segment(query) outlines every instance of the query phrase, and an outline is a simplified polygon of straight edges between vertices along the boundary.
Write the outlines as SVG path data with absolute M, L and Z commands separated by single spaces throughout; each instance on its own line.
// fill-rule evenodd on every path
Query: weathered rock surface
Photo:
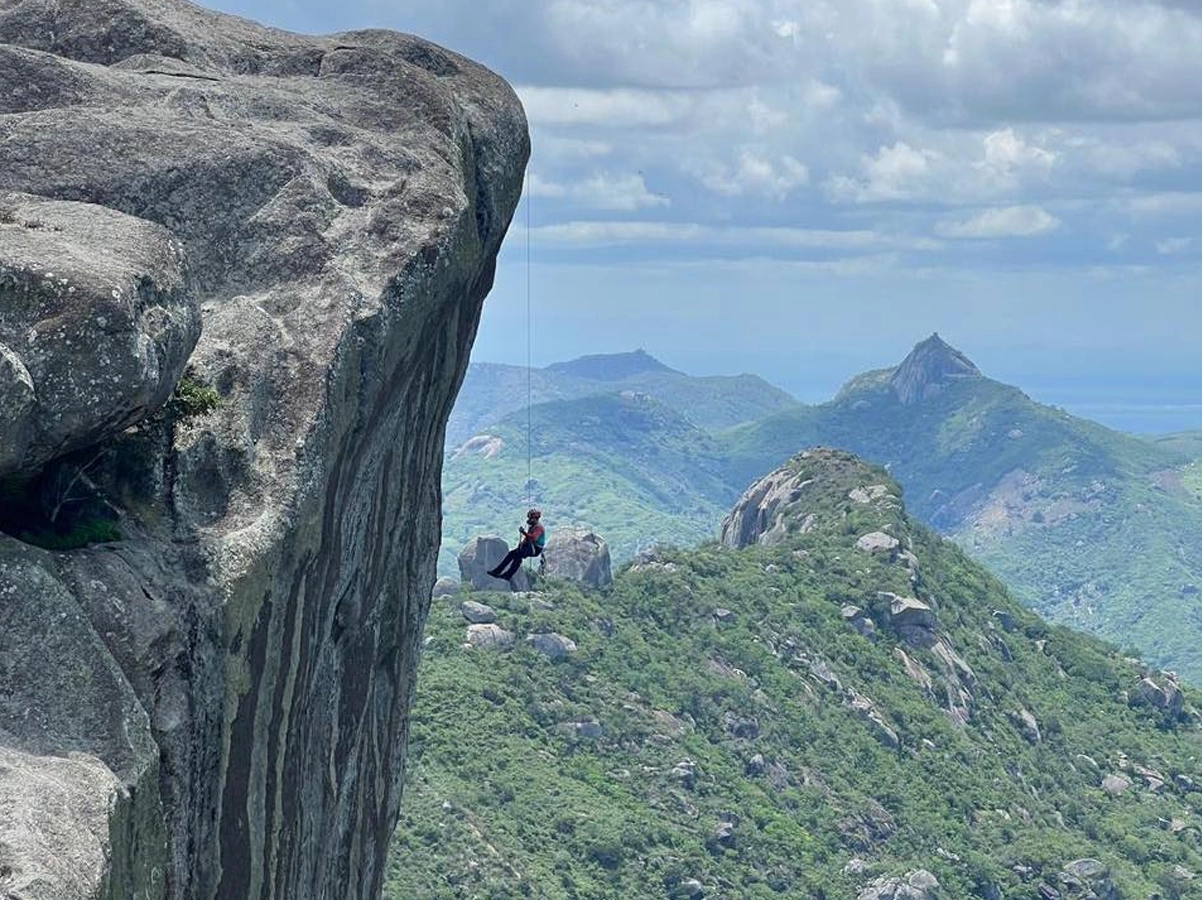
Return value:
M 875 880 L 861 890 L 857 900 L 938 900 L 940 884 L 933 874 L 924 870 L 918 870 L 901 877 L 884 877 Z
M 512 633 L 493 623 L 486 624 L 473 624 L 468 626 L 466 636 L 468 644 L 473 647 L 490 650 L 508 650 L 515 644 L 515 637 Z
M 539 633 L 530 635 L 527 640 L 535 651 L 552 660 L 561 660 L 576 652 L 578 647 L 573 640 L 557 633 Z
M 448 576 L 444 576 L 437 579 L 432 590 L 432 597 L 436 598 L 454 595 L 459 591 L 459 582 L 455 579 Z
M 799 528 L 798 520 L 805 521 L 803 512 L 798 505 L 804 503 L 805 491 L 812 483 L 807 477 L 786 466 L 755 482 L 743 495 L 722 524 L 721 541 L 724 546 L 737 549 L 756 544 L 773 545 L 785 540 L 792 528 Z
M 953 380 L 981 376 L 981 372 L 964 354 L 947 344 L 937 333 L 918 344 L 892 374 L 890 381 L 896 395 L 903 404 L 911 405 L 936 396 Z
M 459 552 L 458 560 L 461 582 L 472 590 L 490 591 L 523 592 L 530 590 L 530 581 L 523 565 L 509 581 L 490 576 L 488 572 L 502 561 L 510 548 L 502 538 L 492 535 L 475 537 Z
M 116 434 L 163 404 L 174 388 L 200 333 L 200 307 L 187 288 L 183 244 L 164 227 L 93 204 L 51 201 L 29 195 L 0 193 L 0 386 L 0 476 L 15 470 L 32 470 L 55 457 Z
M 591 529 L 573 526 L 555 528 L 551 533 L 544 551 L 545 574 L 577 581 L 590 587 L 599 588 L 612 584 L 611 560 L 607 543 Z
M 1121 895 L 1111 877 L 1108 867 L 1096 859 L 1079 859 L 1066 865 L 1059 875 L 1059 880 L 1065 897 L 1083 900 L 1120 900 Z
M 0 535 L 0 753 L 0 863 L 25 900 L 90 897 L 107 880 L 105 897 L 186 900 L 377 897 L 400 795 L 418 644 L 435 576 L 440 471 L 445 422 L 462 377 L 499 248 L 518 197 L 529 142 L 520 105 L 504 82 L 468 60 L 415 38 L 373 30 L 326 37 L 296 36 L 168 0 L 9 0 L 0 11 L 0 219 L 0 410 L 0 470 L 34 465 L 73 447 L 103 440 L 120 463 L 94 476 L 123 507 L 122 542 L 50 555 Z M 167 397 L 184 364 L 221 394 L 221 406 L 203 418 L 157 426 L 151 439 L 116 434 Z
M 491 624 L 497 621 L 496 611 L 490 606 L 475 601 L 467 600 L 461 606 L 461 612 L 464 618 L 471 624 Z

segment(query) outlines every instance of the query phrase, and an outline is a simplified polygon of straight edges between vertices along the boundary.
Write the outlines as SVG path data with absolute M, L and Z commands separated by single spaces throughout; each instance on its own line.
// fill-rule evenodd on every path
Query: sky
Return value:
M 1202 305 L 1202 0 L 370 0 L 265 2 L 261 0 L 217 0 L 216 7 L 305 33 L 381 26 L 419 34 L 491 66 L 515 86 L 529 117 L 534 147 L 525 196 L 506 244 L 472 358 L 525 363 L 527 291 L 533 307 L 533 359 L 541 365 L 583 354 L 644 348 L 669 364 L 696 374 L 756 372 L 807 400 L 826 399 L 853 373 L 899 362 L 911 345 L 936 330 L 993 376 L 1022 386 L 1035 396 L 1135 430 L 1202 428 Z

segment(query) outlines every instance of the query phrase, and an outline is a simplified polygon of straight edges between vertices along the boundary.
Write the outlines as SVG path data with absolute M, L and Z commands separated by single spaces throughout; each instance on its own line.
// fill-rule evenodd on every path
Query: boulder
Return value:
M 1037 721 L 1034 715 L 1028 710 L 1024 708 L 1019 710 L 1015 715 L 1016 722 L 1021 732 L 1028 742 L 1032 744 L 1039 744 L 1042 740 L 1041 732 Z
M 611 560 L 607 543 L 589 528 L 566 526 L 552 529 L 544 551 L 545 575 L 564 578 L 595 588 L 603 588 L 612 584 Z
M 461 609 L 462 616 L 471 624 L 491 624 L 497 621 L 496 611 L 491 606 L 470 600 L 462 602 Z
M 929 605 L 915 598 L 901 596 L 888 592 L 879 592 L 877 605 L 890 625 L 904 640 L 915 646 L 925 647 L 934 645 L 936 641 L 935 631 L 938 625 L 934 611 Z
M 436 571 L 443 435 L 522 184 L 530 143 L 521 104 L 504 81 L 471 61 L 416 37 L 372 29 L 334 36 L 296 35 L 186 3 L 155 0 L 8 0 L 0 5 L 0 195 L 0 283 L 0 475 L 99 440 L 107 453 L 90 476 L 122 505 L 121 541 L 100 552 L 45 553 L 0 534 L 0 667 L 41 654 L 50 677 L 0 676 L 0 748 L 44 760 L 65 801 L 26 802 L 40 763 L 0 764 L 0 847 L 24 847 L 18 866 L 5 857 L 2 893 L 37 878 L 24 900 L 96 896 L 79 888 L 103 883 L 105 897 L 376 900 L 401 799 L 410 700 Z M 147 416 L 171 392 L 185 364 L 190 378 L 217 391 L 222 402 L 204 415 Z M 12 623 L 35 622 L 48 605 L 56 612 L 31 638 Z
M 1159 683 L 1151 677 L 1144 677 L 1137 686 L 1131 700 L 1132 704 L 1150 706 L 1163 712 L 1169 718 L 1175 720 L 1182 716 L 1184 709 L 1184 695 L 1175 679 L 1165 674 Z
M 687 878 L 682 880 L 672 889 L 671 896 L 676 900 L 702 900 L 706 894 L 702 882 L 694 878 Z
M 714 829 L 706 843 L 711 853 L 719 854 L 726 849 L 733 849 L 736 844 L 736 837 L 735 824 L 730 821 L 721 821 Z
M 459 581 L 449 576 L 444 576 L 437 579 L 432 590 L 432 597 L 436 598 L 453 595 L 457 593 L 459 589 Z
M 555 633 L 541 633 L 529 635 L 527 641 L 535 651 L 554 661 L 563 659 L 577 651 L 577 646 L 575 642 L 565 636 Z
M 897 549 L 900 545 L 900 541 L 891 535 L 879 531 L 866 534 L 859 538 L 856 543 L 856 547 L 863 551 L 872 553 L 891 552 Z
M 1130 789 L 1132 783 L 1127 778 L 1114 774 L 1108 774 L 1102 779 L 1101 786 L 1103 790 L 1109 795 L 1117 797 L 1122 795 Z
M 509 551 L 509 547 L 504 540 L 496 536 L 476 536 L 459 552 L 458 561 L 461 583 L 471 590 L 482 591 L 524 592 L 530 590 L 530 582 L 524 564 L 509 581 L 492 577 L 488 574 L 489 570 L 498 565 Z
M 863 888 L 858 895 L 858 900 L 938 900 L 940 887 L 939 883 L 933 874 L 925 870 L 917 870 L 900 877 L 884 877 L 876 879 Z
M 200 335 L 200 307 L 186 272 L 184 243 L 160 225 L 91 203 L 53 201 L 27 195 L 0 192 L 0 399 L 0 476 L 19 470 L 33 470 L 57 456 L 112 437 L 157 409 L 169 398 Z
M 515 635 L 496 624 L 472 624 L 467 627 L 467 642 L 471 647 L 488 650 L 507 650 L 513 647 L 515 640 Z
M 1068 863 L 1058 875 L 1063 895 L 1068 898 L 1082 898 L 1082 900 L 1120 900 L 1120 893 L 1112 878 L 1108 867 L 1096 859 L 1085 858 Z

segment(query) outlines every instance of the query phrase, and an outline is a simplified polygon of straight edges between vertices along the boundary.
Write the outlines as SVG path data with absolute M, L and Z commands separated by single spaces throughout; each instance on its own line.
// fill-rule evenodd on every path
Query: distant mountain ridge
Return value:
M 570 361 L 553 364 L 545 368 L 547 372 L 556 375 L 603 381 L 617 381 L 652 372 L 681 375 L 685 374 L 667 366 L 643 350 L 639 349 L 628 353 L 588 355 Z
M 805 446 L 843 447 L 888 468 L 904 486 L 911 511 L 955 539 L 994 568 L 1025 602 L 1055 619 L 1136 646 L 1151 659 L 1202 680 L 1202 489 L 1202 439 L 1188 434 L 1151 441 L 1113 431 L 1036 402 L 1019 389 L 987 378 L 969 358 L 935 334 L 918 344 L 899 365 L 852 377 L 833 401 L 814 407 L 791 401 L 733 428 L 724 426 L 735 414 L 715 415 L 707 426 L 688 416 L 691 400 L 684 394 L 656 401 L 685 417 L 697 432 L 672 454 L 653 449 L 659 438 L 642 431 L 640 450 L 624 449 L 616 428 L 607 447 L 603 428 L 593 428 L 587 438 L 577 433 L 578 408 L 535 406 L 536 483 L 561 485 L 544 494 L 552 515 L 566 509 L 585 512 L 592 527 L 630 532 L 630 521 L 643 520 L 639 541 L 618 541 L 617 558 L 648 542 L 689 543 L 716 533 L 721 509 L 750 482 Z M 641 457 L 639 481 L 681 485 L 681 469 L 690 467 L 690 443 L 707 474 L 676 495 L 687 513 L 656 503 L 622 473 L 631 467 L 609 463 L 632 452 Z M 475 465 L 471 483 L 525 485 L 524 449 L 520 464 L 500 458 Z M 645 385 L 666 377 L 671 388 L 705 394 L 706 380 L 654 372 L 641 376 Z M 726 379 L 727 402 L 736 412 L 756 406 L 740 397 L 738 379 Z M 448 462 L 445 484 L 463 494 L 463 460 Z M 450 512 L 448 536 L 462 534 L 460 511 Z M 595 397 L 627 383 L 591 383 Z M 519 422 L 512 420 L 510 442 L 524 442 Z
M 491 363 L 471 363 L 447 427 L 446 447 L 454 448 L 514 411 L 526 408 L 528 391 L 536 404 L 629 390 L 650 394 L 663 403 L 672 407 L 702 429 L 718 430 L 759 420 L 769 414 L 801 405 L 789 394 L 755 375 L 717 376 L 693 376 L 672 369 L 642 349 L 629 353 L 588 356 L 531 370 L 521 366 Z

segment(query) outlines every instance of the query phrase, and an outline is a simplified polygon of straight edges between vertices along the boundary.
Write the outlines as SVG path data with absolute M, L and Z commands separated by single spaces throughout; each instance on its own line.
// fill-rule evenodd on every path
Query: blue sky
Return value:
M 639 346 L 692 373 L 756 371 L 807 399 L 821 399 L 853 372 L 897 362 L 910 345 L 936 329 L 993 376 L 1022 385 L 1041 398 L 1079 408 L 1136 403 L 1172 405 L 1172 427 L 1202 427 L 1202 312 L 1198 298 L 1202 231 L 1202 5 L 1184 0 L 411 0 L 344 0 L 340 5 L 223 0 L 215 5 L 274 25 L 313 33 L 381 26 L 418 33 L 492 66 L 515 85 L 529 113 L 534 141 L 528 197 L 511 233 L 476 346 L 476 360 L 525 362 L 526 242 L 530 244 L 536 363 Z

